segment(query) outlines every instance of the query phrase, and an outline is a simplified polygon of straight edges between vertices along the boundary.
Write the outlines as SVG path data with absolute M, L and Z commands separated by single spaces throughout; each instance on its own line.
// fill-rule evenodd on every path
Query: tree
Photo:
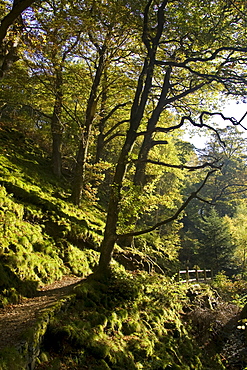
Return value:
M 199 254 L 198 246 L 200 241 L 203 237 L 202 232 L 202 221 L 205 221 L 210 213 L 212 205 L 220 217 L 228 216 L 229 220 L 235 214 L 236 208 L 240 201 L 246 199 L 247 184 L 246 151 L 245 140 L 241 132 L 234 126 L 228 126 L 224 129 L 218 129 L 217 132 L 212 134 L 203 150 L 195 151 L 198 155 L 197 159 L 199 163 L 213 162 L 220 167 L 220 170 L 214 173 L 202 190 L 200 195 L 206 202 L 203 203 L 198 200 L 194 200 L 188 207 L 183 217 L 183 228 L 181 231 L 182 247 L 180 251 L 180 258 L 181 262 L 191 265 L 198 264 Z M 193 178 L 193 183 L 200 183 L 200 177 Z M 192 189 L 191 178 L 188 182 L 188 189 Z
M 247 187 L 247 171 L 245 138 L 243 136 L 243 132 L 241 132 L 234 126 L 228 126 L 224 129 L 217 129 L 217 135 L 213 134 L 206 145 L 205 149 L 199 151 L 200 162 L 209 161 L 213 161 L 219 165 L 221 169 L 218 173 L 213 176 L 207 184 L 202 192 L 202 196 L 211 201 L 215 206 L 221 216 L 227 215 L 232 216 L 239 199 L 246 197 Z M 206 211 L 207 205 L 205 204 L 201 212 Z
M 246 199 L 242 203 L 237 206 L 236 211 L 232 218 L 228 217 L 227 220 L 228 221 L 232 236 L 235 247 L 234 252 L 234 263 L 238 268 L 244 275 L 246 274 L 247 252 L 247 231 L 246 218 L 247 212 Z
M 144 174 L 143 165 L 149 162 L 147 157 L 152 146 L 151 142 L 153 133 L 158 132 L 166 133 L 178 129 L 187 121 L 195 125 L 204 126 L 203 114 L 198 108 L 199 118 L 199 123 L 189 115 L 181 116 L 181 110 L 185 105 L 185 98 L 200 90 L 202 94 L 209 88 L 214 89 L 219 85 L 228 93 L 232 93 L 234 85 L 238 84 L 238 94 L 243 93 L 245 76 L 238 62 L 245 63 L 244 53 L 246 48 L 240 44 L 236 44 L 236 39 L 230 37 L 230 30 L 229 25 L 233 19 L 237 20 L 237 27 L 240 32 L 242 24 L 231 6 L 227 7 L 221 2 L 217 3 L 217 18 L 220 14 L 220 21 L 216 20 L 212 8 L 213 4 L 209 1 L 202 10 L 201 3 L 194 2 L 190 4 L 190 16 L 184 17 L 185 7 L 180 3 L 170 5 L 166 0 L 155 4 L 151 0 L 146 3 L 143 13 L 143 26 L 142 41 L 146 51 L 140 73 L 130 113 L 129 128 L 119 156 L 111 189 L 104 237 L 101 247 L 101 252 L 98 273 L 102 274 L 107 270 L 116 241 L 127 235 L 133 236 L 153 230 L 157 227 L 175 219 L 191 200 L 197 196 L 205 182 L 188 198 L 173 216 L 145 230 L 128 233 L 124 235 L 118 235 L 117 226 L 122 187 L 133 146 L 141 134 L 144 138 L 142 148 L 139 154 L 140 171 Z M 180 114 L 180 121 L 175 125 L 168 128 L 156 127 L 164 110 L 169 108 L 173 103 Z M 163 67 L 159 71 L 163 78 L 163 83 L 156 88 L 154 81 L 159 66 Z M 197 21 L 200 17 L 202 11 L 207 20 L 201 31 Z M 183 24 L 182 35 L 176 37 L 178 23 Z M 150 100 L 155 103 L 152 110 L 148 109 Z M 232 67 L 232 63 L 237 66 L 238 74 Z M 219 33 L 222 29 L 226 29 L 226 33 Z M 175 21 L 175 13 L 179 20 Z M 211 26 L 212 34 L 208 32 Z M 151 113 L 147 119 L 148 110 Z M 160 164 L 166 166 L 166 162 Z M 154 164 L 159 164 L 157 160 Z M 184 168 L 187 166 L 178 166 Z
M 7 12 L 7 9 L 2 16 L 0 24 L 0 58 L 1 62 L 0 75 L 2 79 L 7 71 L 16 60 L 18 60 L 17 52 L 18 40 L 19 35 L 23 27 L 21 16 L 22 12 L 35 2 L 35 0 L 14 0 L 12 6 L 11 10 Z M 12 34 L 7 37 L 7 34 L 10 30 L 12 26 Z M 5 6 L 8 4 L 4 4 Z
M 48 2 L 42 6 L 42 9 L 33 12 L 32 20 L 27 20 L 28 40 L 26 41 L 27 51 L 26 61 L 31 71 L 50 93 L 54 102 L 50 117 L 52 141 L 52 166 L 53 172 L 57 177 L 61 177 L 62 171 L 62 154 L 61 150 L 63 133 L 65 124 L 64 123 L 63 110 L 65 106 L 63 97 L 65 88 L 64 76 L 67 65 L 67 60 L 72 59 L 76 54 L 80 38 L 80 28 L 78 28 L 78 17 L 72 10 L 68 9 L 68 4 L 58 0 L 51 3 Z
M 106 98 L 105 83 L 106 74 L 109 67 L 117 66 L 121 64 L 126 52 L 123 52 L 124 45 L 128 48 L 130 33 L 133 33 L 133 30 L 130 31 L 128 26 L 130 21 L 127 17 L 129 15 L 129 10 L 121 4 L 112 1 L 107 4 L 107 7 L 103 4 L 96 6 L 94 2 L 85 5 L 90 6 L 89 14 L 92 19 L 92 28 L 87 33 L 88 46 L 87 51 L 88 55 L 84 56 L 92 72 L 92 81 L 90 90 L 85 109 L 85 113 L 76 160 L 71 198 L 74 204 L 79 205 L 81 200 L 85 179 L 85 173 L 92 129 L 96 116 L 100 95 L 104 99 Z M 98 128 L 102 131 L 104 122 L 106 117 L 102 118 Z M 117 104 L 109 113 L 110 115 L 119 107 Z M 98 143 L 98 150 L 103 138 L 101 134 Z M 120 106 L 123 106 L 127 103 L 122 101 Z M 101 89 L 101 84 L 102 86 L 104 90 Z
M 214 273 L 218 273 L 222 270 L 229 272 L 232 268 L 232 262 L 234 251 L 234 247 L 232 241 L 229 225 L 226 219 L 220 217 L 214 208 L 212 208 L 208 216 L 201 222 L 202 234 L 200 241 L 199 258 L 203 264 L 203 267 L 206 268 L 210 267 Z

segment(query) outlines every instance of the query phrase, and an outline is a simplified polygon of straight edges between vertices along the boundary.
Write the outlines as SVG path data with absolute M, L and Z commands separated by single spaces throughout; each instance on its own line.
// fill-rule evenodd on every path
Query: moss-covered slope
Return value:
M 15 130 L 2 127 L 0 131 L 0 305 L 17 301 L 20 294 L 26 296 L 32 295 L 39 284 L 45 284 L 61 278 L 65 274 L 75 274 L 81 276 L 87 276 L 98 261 L 98 247 L 101 237 L 104 224 L 103 220 L 104 216 L 97 211 L 95 207 L 87 203 L 83 204 L 81 208 L 75 208 L 68 200 L 68 194 L 65 180 L 59 181 L 55 180 L 50 170 L 49 160 L 44 152 L 22 134 Z

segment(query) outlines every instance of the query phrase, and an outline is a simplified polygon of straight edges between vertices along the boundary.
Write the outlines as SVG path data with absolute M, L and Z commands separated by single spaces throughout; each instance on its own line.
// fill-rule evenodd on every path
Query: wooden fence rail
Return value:
M 197 281 L 195 282 L 203 281 L 212 280 L 213 276 L 213 274 L 211 269 L 195 269 L 189 270 L 187 267 L 186 270 L 179 270 L 178 275 L 178 281 L 181 282 L 188 282 Z M 182 279 L 181 281 L 181 275 L 185 275 L 185 279 Z

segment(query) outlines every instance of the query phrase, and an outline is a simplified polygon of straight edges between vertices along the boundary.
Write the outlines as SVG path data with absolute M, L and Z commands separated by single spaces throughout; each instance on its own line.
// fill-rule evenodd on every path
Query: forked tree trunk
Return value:
M 145 9 L 143 31 L 142 39 L 147 49 L 147 55 L 144 61 L 143 67 L 139 77 L 131 110 L 129 127 L 124 144 L 122 148 L 116 168 L 112 185 L 105 229 L 103 241 L 101 245 L 101 253 L 98 268 L 93 275 L 97 278 L 104 275 L 109 270 L 109 266 L 117 236 L 117 227 L 121 197 L 121 190 L 130 155 L 137 136 L 137 132 L 140 126 L 148 100 L 152 85 L 155 63 L 156 52 L 162 32 L 164 23 L 164 9 L 168 1 L 163 1 L 158 11 L 158 22 L 156 36 L 152 38 L 152 44 L 148 34 L 149 30 L 148 19 L 148 15 L 152 2 L 153 1 L 149 1 Z

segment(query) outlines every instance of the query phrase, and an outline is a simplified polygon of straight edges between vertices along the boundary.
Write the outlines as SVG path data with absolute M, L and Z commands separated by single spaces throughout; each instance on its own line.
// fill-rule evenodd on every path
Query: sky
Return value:
M 235 101 L 230 101 L 222 108 L 221 113 L 226 117 L 234 117 L 235 119 L 239 121 L 244 115 L 247 111 L 247 103 L 238 103 Z M 202 130 L 200 135 L 199 133 L 201 129 L 198 129 L 198 134 L 194 133 L 192 138 L 189 134 L 185 134 L 183 138 L 188 141 L 193 143 L 198 149 L 203 149 L 207 140 L 207 136 L 202 134 Z M 214 116 L 213 120 L 217 122 L 222 128 L 226 127 L 227 125 L 231 125 L 231 121 L 226 121 L 220 118 L 221 117 L 215 118 Z M 239 131 L 243 131 L 243 135 L 247 138 L 247 115 L 241 123 L 246 129 L 246 130 L 242 129 L 239 125 L 238 127 Z

